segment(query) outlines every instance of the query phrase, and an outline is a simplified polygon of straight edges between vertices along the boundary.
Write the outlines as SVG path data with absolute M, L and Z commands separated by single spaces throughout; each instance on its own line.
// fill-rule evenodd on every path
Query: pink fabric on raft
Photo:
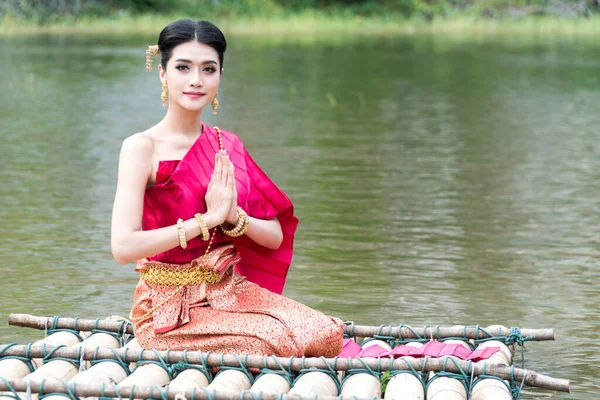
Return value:
M 237 272 L 244 276 L 250 281 L 277 294 L 282 293 L 293 252 L 293 243 L 298 220 L 293 214 L 293 206 L 290 200 L 269 178 L 253 160 L 238 137 L 229 131 L 221 130 L 223 145 L 235 167 L 235 174 L 238 193 L 238 204 L 252 217 L 268 220 L 277 217 L 281 225 L 283 233 L 283 242 L 279 249 L 271 250 L 261 246 L 244 236 L 232 241 L 241 254 L 241 260 L 236 267 Z M 142 229 L 151 230 L 175 224 L 178 218 L 191 219 L 195 213 L 207 211 L 204 198 L 214 168 L 215 154 L 220 150 L 217 131 L 203 123 L 203 131 L 201 135 L 181 160 L 165 160 L 159 162 L 155 185 L 148 189 L 145 196 Z M 204 254 L 208 243 L 197 237 L 188 241 L 188 246 L 185 250 L 177 247 L 148 259 L 150 260 L 176 264 L 188 263 Z M 218 231 L 213 242 L 213 248 L 230 243 L 231 238 Z
M 490 347 L 471 351 L 459 344 L 453 344 L 436 341 L 429 341 L 420 347 L 416 347 L 405 345 L 401 345 L 396 347 L 390 351 L 376 344 L 363 349 L 361 346 L 351 339 L 345 339 L 342 350 L 338 357 L 344 358 L 351 357 L 372 357 L 376 358 L 393 356 L 395 358 L 406 356 L 420 358 L 428 356 L 431 357 L 454 356 L 463 360 L 470 360 L 479 361 L 487 359 L 500 350 L 500 347 Z

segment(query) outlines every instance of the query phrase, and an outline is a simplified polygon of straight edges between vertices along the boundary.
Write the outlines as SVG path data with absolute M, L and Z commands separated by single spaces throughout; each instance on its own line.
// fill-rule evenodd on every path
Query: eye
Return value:
M 216 72 L 216 68 L 212 67 L 208 67 L 204 69 L 205 72 L 214 73 Z
M 175 67 L 176 69 L 180 71 L 184 70 L 189 69 L 187 65 L 179 65 Z

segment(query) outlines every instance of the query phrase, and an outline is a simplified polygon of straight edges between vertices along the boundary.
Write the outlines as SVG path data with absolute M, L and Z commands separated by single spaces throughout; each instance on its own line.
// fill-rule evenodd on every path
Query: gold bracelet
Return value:
M 239 236 L 241 236 L 245 235 L 248 229 L 249 223 L 250 225 L 250 220 L 249 216 L 246 215 L 246 220 L 241 231 L 240 230 Z
M 232 229 L 228 230 L 224 228 L 224 224 L 221 224 L 221 228 L 224 233 L 231 236 L 231 233 L 241 230 L 241 229 L 243 225 L 243 217 L 242 219 L 243 214 L 245 214 L 244 210 L 239 206 L 237 206 L 236 211 L 237 209 L 238 219 L 236 226 Z
M 242 229 L 245 223 L 245 219 L 247 215 L 242 209 L 238 207 L 238 220 L 236 225 L 233 229 L 229 230 L 223 228 L 223 224 L 221 227 L 224 233 L 232 237 L 238 237 L 239 233 Z
M 227 235 L 233 237 L 239 237 L 245 234 L 248 228 L 250 221 L 249 217 L 245 211 L 240 207 L 238 205 L 238 222 L 232 230 L 228 230 L 224 229 L 222 224 L 221 227 L 222 231 Z
M 210 239 L 209 231 L 207 226 L 200 213 L 196 213 L 194 216 L 201 230 L 200 236 L 202 240 L 207 241 Z
M 181 248 L 184 249 L 187 247 L 187 242 L 184 224 L 183 219 L 179 218 L 177 221 L 177 231 Z
M 247 216 L 243 214 L 239 216 L 239 220 L 240 224 L 236 226 L 233 230 L 227 232 L 229 232 L 228 234 L 233 237 L 237 237 L 240 236 L 240 233 L 245 225 Z

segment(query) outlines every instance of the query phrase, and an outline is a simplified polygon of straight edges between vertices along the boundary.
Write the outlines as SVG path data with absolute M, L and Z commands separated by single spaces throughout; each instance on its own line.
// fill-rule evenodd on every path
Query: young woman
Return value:
M 151 71 L 153 54 L 162 56 L 159 68 L 164 106 L 168 101 L 168 110 L 164 119 L 149 129 L 125 139 L 121 150 L 117 186 L 112 219 L 112 253 L 121 265 L 137 260 L 140 280 L 135 292 L 131 316 L 136 337 L 143 348 L 207 351 L 284 356 L 336 356 L 341 350 L 343 339 L 343 323 L 280 295 L 292 257 L 293 239 L 298 221 L 294 215 L 291 201 L 254 162 L 237 136 L 230 132 L 205 125 L 201 120 L 202 110 L 210 104 L 216 112 L 218 105 L 217 95 L 222 76 L 226 41 L 221 31 L 208 21 L 179 20 L 167 25 L 160 34 L 157 46 L 148 46 L 146 65 Z

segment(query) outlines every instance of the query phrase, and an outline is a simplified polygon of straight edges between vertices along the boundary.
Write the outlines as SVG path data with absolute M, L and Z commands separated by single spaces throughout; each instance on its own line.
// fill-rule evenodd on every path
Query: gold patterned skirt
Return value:
M 143 348 L 162 350 L 196 350 L 228 353 L 286 356 L 318 356 L 333 357 L 338 355 L 342 349 L 344 326 L 341 320 L 323 314 L 295 301 L 262 288 L 234 272 L 235 263 L 239 261 L 239 255 L 232 246 L 225 246 L 210 252 L 205 262 L 221 276 L 220 282 L 212 284 L 200 283 L 179 286 L 154 283 L 141 279 L 136 287 L 131 315 L 136 338 Z M 168 264 L 151 261 L 139 263 L 137 269 L 144 276 L 153 276 L 144 271 L 156 270 L 172 271 L 171 276 L 207 275 L 204 270 L 200 275 L 196 269 L 201 268 L 196 260 L 188 264 Z

